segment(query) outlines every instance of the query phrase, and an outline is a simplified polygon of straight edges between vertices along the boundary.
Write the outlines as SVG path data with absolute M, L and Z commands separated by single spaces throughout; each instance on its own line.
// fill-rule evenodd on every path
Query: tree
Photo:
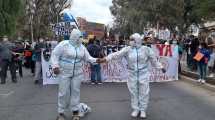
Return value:
M 68 0 L 34 0 L 35 8 L 34 7 L 33 20 L 33 26 L 34 38 L 35 40 L 39 38 L 37 37 L 50 37 L 51 30 L 50 25 L 52 23 L 57 23 L 60 18 L 59 13 L 64 9 L 64 5 Z M 25 25 L 22 26 L 28 26 L 31 17 L 31 13 L 27 11 L 26 12 L 25 16 L 24 14 L 25 22 L 23 23 L 21 23 L 23 21 L 20 21 L 20 23 Z M 27 33 L 31 30 L 28 29 L 31 27 L 25 27 L 24 31 L 26 31 Z M 26 5 L 28 5 L 31 0 L 26 0 Z M 30 8 L 29 11 L 31 10 Z M 31 34 L 26 34 L 29 35 Z M 72 0 L 69 0 L 70 1 Z
M 196 2 L 197 6 L 196 5 L 196 10 L 195 12 L 205 21 L 211 21 L 215 20 L 215 0 L 198 0 L 198 2 Z
M 16 24 L 18 16 L 22 13 L 23 9 L 23 4 L 22 0 L 0 0 L 0 27 L 1 25 L 0 30 L 0 36 L 6 35 L 10 36 L 14 34 L 16 29 Z
M 181 33 L 185 33 L 192 24 L 194 24 L 198 25 L 208 20 L 213 20 L 215 17 L 214 18 L 215 12 L 215 1 L 213 0 L 113 0 L 113 4 L 110 8 L 110 9 L 112 13 L 114 17 L 115 15 L 115 25 L 118 29 L 119 27 L 119 31 L 123 33 L 130 34 L 134 32 L 143 32 L 143 29 L 149 27 L 160 27 L 169 28 L 172 32 L 176 31 L 176 27 L 178 28 Z
M 155 27 L 158 25 L 172 29 L 175 29 L 175 26 L 179 24 L 178 20 L 179 21 L 183 20 L 182 19 L 181 17 L 183 12 L 183 0 L 140 0 L 131 0 L 133 1 L 127 0 L 113 0 L 113 6 L 110 8 L 112 13 L 116 18 L 115 20 L 116 24 L 125 30 L 130 33 L 133 32 L 143 32 L 143 29 L 147 27 Z

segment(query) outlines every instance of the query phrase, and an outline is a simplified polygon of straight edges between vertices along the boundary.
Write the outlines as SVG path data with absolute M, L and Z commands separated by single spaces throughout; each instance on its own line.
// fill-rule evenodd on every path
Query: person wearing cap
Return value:
M 152 40 L 152 36 L 150 35 L 145 36 L 144 38 L 142 38 L 144 43 L 142 43 L 146 46 L 151 47 L 151 45 L 153 41 Z
M 97 59 L 90 56 L 89 52 L 88 51 L 84 45 L 82 45 L 82 36 L 81 32 L 77 29 L 73 29 L 73 30 L 70 35 L 70 39 L 69 40 L 65 40 L 59 43 L 54 49 L 51 56 L 51 62 L 53 69 L 54 73 L 57 74 L 57 78 L 59 79 L 58 102 L 58 111 L 59 115 L 56 120 L 65 120 L 66 118 L 65 114 L 65 110 L 69 108 L 73 115 L 78 115 L 82 117 L 84 115 L 80 110 L 80 89 L 81 81 L 84 80 L 83 67 L 84 62 L 96 63 Z
M 148 105 L 149 99 L 149 90 L 150 92 L 149 85 L 149 68 L 148 64 L 150 61 L 152 65 L 157 68 L 165 72 L 165 70 L 161 63 L 157 61 L 157 58 L 155 54 L 151 48 L 142 45 L 142 41 L 141 36 L 137 33 L 136 33 L 130 36 L 130 46 L 126 47 L 119 51 L 108 55 L 108 56 L 102 59 L 99 59 L 99 62 L 108 62 L 108 61 L 120 59 L 124 57 L 126 60 L 128 64 L 127 68 L 128 70 L 128 76 L 127 85 L 130 93 L 131 99 L 131 106 L 133 110 L 131 114 L 132 117 L 137 117 L 140 112 L 140 117 L 142 118 L 146 118 L 146 110 Z

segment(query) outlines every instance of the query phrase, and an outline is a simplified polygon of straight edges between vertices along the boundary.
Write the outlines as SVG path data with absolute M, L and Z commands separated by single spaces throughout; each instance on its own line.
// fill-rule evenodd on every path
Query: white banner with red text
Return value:
M 159 45 L 153 45 L 151 46 L 157 55 L 159 60 L 164 66 L 166 70 L 166 73 L 161 73 L 163 72 L 152 67 L 150 67 L 150 74 L 151 72 L 149 79 L 151 82 L 161 82 L 178 80 L 178 47 L 179 46 L 158 44 Z M 127 68 L 127 63 L 125 59 L 124 59 L 116 61 L 112 61 L 108 63 L 101 64 L 101 71 L 102 81 L 105 82 L 126 82 L 128 77 Z M 44 85 L 49 84 L 57 84 L 58 80 L 57 76 L 53 73 L 50 61 L 44 59 L 44 55 L 42 55 L 42 63 L 43 79 L 43 83 Z M 82 69 L 83 69 L 84 78 L 83 81 L 88 82 L 86 81 L 90 81 L 90 65 L 88 64 L 84 64 Z

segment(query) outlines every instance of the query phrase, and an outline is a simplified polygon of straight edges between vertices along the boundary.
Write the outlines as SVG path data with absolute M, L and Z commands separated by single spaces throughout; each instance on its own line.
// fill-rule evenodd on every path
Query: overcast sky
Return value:
M 74 0 L 73 3 L 71 10 L 75 17 L 82 17 L 87 19 L 87 21 L 98 22 L 98 23 L 111 24 L 113 21 L 113 17 L 110 12 L 109 8 L 112 4 L 112 0 Z

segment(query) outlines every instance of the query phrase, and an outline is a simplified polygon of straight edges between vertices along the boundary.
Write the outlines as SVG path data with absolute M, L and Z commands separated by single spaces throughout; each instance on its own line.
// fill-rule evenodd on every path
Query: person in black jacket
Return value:
M 102 49 L 99 43 L 100 43 L 99 41 L 94 38 L 95 39 L 90 39 L 87 47 L 88 50 L 90 55 L 95 58 L 101 58 L 103 57 L 102 53 Z M 101 77 L 101 68 L 100 64 L 96 64 L 98 63 L 94 64 L 91 64 L 91 78 L 92 84 L 97 84 L 95 83 L 102 84 Z
M 198 38 L 194 38 L 191 42 L 190 48 L 192 61 L 192 70 L 197 70 L 197 63 L 193 58 L 196 54 L 198 52 L 198 48 L 200 44 L 199 39 Z
M 24 47 L 21 42 L 16 42 L 16 46 L 14 50 L 12 51 L 15 52 L 15 58 L 14 58 L 17 65 L 17 67 L 16 65 L 18 72 L 19 70 L 19 76 L 22 77 L 23 77 L 22 63 L 24 50 Z
M 14 59 L 13 59 L 15 55 L 13 51 L 12 51 L 15 47 L 15 45 L 9 41 L 7 36 L 5 36 L 3 37 L 3 41 L 0 45 L 0 50 L 1 66 L 0 64 L 1 69 L 0 74 L 1 80 L 1 84 L 5 84 L 6 82 L 7 73 L 8 67 L 9 67 L 11 74 L 13 84 L 14 83 L 18 82 L 17 81 L 16 74 L 16 68 Z

